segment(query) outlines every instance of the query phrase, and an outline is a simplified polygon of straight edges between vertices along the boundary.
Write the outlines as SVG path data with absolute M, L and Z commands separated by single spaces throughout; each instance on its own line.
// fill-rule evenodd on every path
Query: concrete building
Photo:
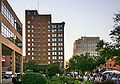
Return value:
M 10 5 L 7 1 L 8 0 L 0 0 L 0 58 L 2 58 L 4 56 L 12 56 L 12 74 L 15 75 L 16 65 L 16 63 L 19 63 L 20 64 L 19 68 L 20 66 L 20 70 L 22 74 L 23 68 L 22 52 L 22 24 L 17 16 Z M 1 59 L 0 61 L 0 83 L 2 83 L 2 65 L 4 68 L 5 63 L 4 65 Z M 19 56 L 20 61 L 18 62 L 14 59 Z
M 79 55 L 87 53 L 91 53 L 89 54 L 94 57 L 98 56 L 98 52 L 96 52 L 96 46 L 99 40 L 99 37 L 81 37 L 81 39 L 75 40 L 73 50 L 73 55 Z
M 26 10 L 25 13 L 26 32 L 26 55 L 28 60 L 33 60 L 37 63 L 41 65 L 45 65 L 55 62 L 60 62 L 60 66 L 64 67 L 64 27 L 65 23 L 64 22 L 58 23 L 52 23 L 51 19 L 51 15 L 49 14 L 41 14 L 43 15 L 38 14 L 37 10 Z

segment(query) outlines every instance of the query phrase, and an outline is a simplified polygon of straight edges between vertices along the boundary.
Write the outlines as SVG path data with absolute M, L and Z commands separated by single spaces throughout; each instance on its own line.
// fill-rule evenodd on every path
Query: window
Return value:
M 50 29 L 48 29 L 48 34 L 50 31 Z
M 56 34 L 52 34 L 52 37 L 56 37 Z
M 62 29 L 58 29 L 58 32 L 62 32 L 64 30 Z
M 28 55 L 30 55 L 30 52 L 28 52 Z
M 30 30 L 27 31 L 30 32 Z
M 56 28 L 56 25 L 52 25 L 52 28 Z
M 63 52 L 58 52 L 58 55 L 63 55 Z
M 50 64 L 50 61 L 48 61 L 48 64 Z
M 32 28 L 34 28 L 33 24 L 31 27 Z
M 50 55 L 50 52 L 48 52 L 48 55 Z
M 30 39 L 28 39 L 28 42 L 30 42 Z
M 59 59 L 63 59 L 63 56 L 59 56 Z
M 56 29 L 52 29 L 53 34 L 55 31 L 56 33 Z
M 58 46 L 63 46 L 63 43 L 58 43 Z
M 63 50 L 63 47 L 58 47 L 58 50 Z
M 32 60 L 34 60 L 34 57 L 32 57 Z
M 48 28 L 50 28 L 50 25 L 48 25 Z
M 28 51 L 30 51 L 30 48 L 28 48 Z
M 57 59 L 57 57 L 56 56 L 52 56 L 52 59 Z
M 50 24 L 50 21 L 48 21 L 48 24 Z
M 63 28 L 63 25 L 58 25 L 58 28 Z
M 13 16 L 6 6 L 5 7 L 4 3 L 2 3 L 2 10 L 1 10 L 4 17 L 9 21 L 12 26 L 15 26 L 15 20 Z
M 57 52 L 52 52 L 52 55 L 57 55 Z
M 48 39 L 48 42 L 50 42 L 50 39 Z
M 28 21 L 28 24 L 30 24 L 30 21 Z
M 50 34 L 48 34 L 48 37 L 50 37 Z
M 30 46 L 30 43 L 28 43 L 28 46 Z
M 63 34 L 58 34 L 58 37 L 63 37 Z
M 48 48 L 48 51 L 50 51 L 50 48 Z
M 52 38 L 52 41 L 55 42 L 56 40 L 56 38 Z
M 32 52 L 33 51 L 36 49 L 32 48 Z
M 58 38 L 58 41 L 63 41 L 63 39 L 62 38 Z
M 48 43 L 48 46 L 50 46 L 50 43 Z
M 53 52 L 54 50 L 58 50 L 57 49 L 56 47 L 52 47 Z
M 28 25 L 28 28 L 30 28 L 30 25 Z
M 57 46 L 57 43 L 52 43 L 52 46 Z
M 30 37 L 30 34 L 28 34 L 28 37 Z

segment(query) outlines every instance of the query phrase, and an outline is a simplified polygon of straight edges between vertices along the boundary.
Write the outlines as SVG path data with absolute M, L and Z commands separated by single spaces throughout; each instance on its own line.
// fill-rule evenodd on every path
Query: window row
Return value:
M 12 26 L 15 26 L 15 19 L 14 18 L 8 9 L 4 4 L 3 2 L 2 5 L 2 13 L 6 19 L 10 22 Z
M 52 52 L 53 53 L 51 54 L 51 52 L 49 52 L 48 51 L 48 55 L 56 55 L 57 55 L 57 52 Z M 58 52 L 58 56 L 59 55 L 63 55 L 63 52 Z
M 52 25 L 52 28 L 57 28 L 57 25 Z M 63 25 L 58 25 L 58 28 L 63 28 Z
M 10 29 L 9 31 L 9 27 L 8 29 L 2 22 L 1 27 L 1 32 L 3 36 L 11 40 L 14 40 L 14 35 L 11 31 Z
M 63 56 L 58 56 L 59 57 L 57 58 L 57 56 L 53 56 L 52 57 L 53 60 L 56 59 L 63 59 Z M 48 59 L 49 60 L 52 58 L 49 56 Z
M 57 46 L 57 45 L 58 44 L 58 46 L 64 46 L 63 45 L 63 43 L 58 43 L 52 43 L 52 46 Z M 48 46 L 50 46 L 50 43 L 48 43 Z

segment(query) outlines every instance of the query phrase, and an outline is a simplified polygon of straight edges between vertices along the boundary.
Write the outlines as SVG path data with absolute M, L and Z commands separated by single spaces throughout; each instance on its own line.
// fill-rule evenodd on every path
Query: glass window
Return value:
M 48 52 L 48 55 L 50 55 L 50 52 Z
M 30 21 L 28 21 L 28 24 L 30 24 Z
M 28 43 L 28 46 L 30 46 L 30 43 Z
M 30 25 L 28 25 L 28 28 L 30 28 Z
M 63 28 L 63 25 L 58 25 L 58 28 Z
M 48 28 L 50 28 L 50 25 L 48 25 Z
M 48 39 L 48 42 L 50 42 L 50 39 Z
M 28 52 L 28 55 L 30 55 L 30 52 Z
M 58 29 L 58 32 L 62 32 L 64 30 L 62 29 Z
M 55 31 L 56 33 L 56 29 L 52 29 L 53 34 Z
M 48 61 L 48 64 L 50 64 L 50 61 Z
M 56 38 L 52 38 L 52 41 L 55 42 L 56 40 Z
M 52 43 L 52 46 L 57 46 L 57 43 Z
M 50 37 L 50 34 L 48 34 L 48 37 Z
M 52 34 L 52 37 L 56 37 L 56 34 Z
M 50 56 L 48 58 L 50 61 Z
M 52 28 L 56 28 L 56 25 L 52 25 Z
M 58 46 L 63 46 L 63 43 L 58 43 Z
M 50 48 L 48 48 L 48 51 L 50 51 Z
M 48 46 L 50 46 L 50 43 L 48 43 Z
M 28 51 L 30 51 L 30 48 L 28 48 Z

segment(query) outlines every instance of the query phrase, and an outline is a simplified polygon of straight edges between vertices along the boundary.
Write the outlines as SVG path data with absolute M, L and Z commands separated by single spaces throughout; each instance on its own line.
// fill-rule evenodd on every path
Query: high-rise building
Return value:
M 3 62 L 1 59 L 4 57 L 9 58 L 11 58 L 6 56 L 10 56 L 12 57 L 11 61 L 12 59 L 11 63 L 12 63 L 11 69 L 12 67 L 12 74 L 15 75 L 16 68 L 16 64 L 18 68 L 19 65 L 19 68 L 21 71 L 22 74 L 23 67 L 22 52 L 22 24 L 19 19 L 10 5 L 7 1 L 8 0 L 0 0 L 0 78 L 0 83 L 2 83 L 2 67 L 5 67 L 2 65 L 6 65 L 8 63 L 2 63 L 6 61 L 4 60 Z M 20 61 L 15 60 L 17 59 Z
M 88 53 L 92 56 L 94 57 L 98 56 L 99 53 L 96 51 L 97 46 L 96 48 L 96 46 L 99 40 L 99 37 L 81 37 L 81 39 L 75 40 L 73 50 L 73 55 L 79 55 L 83 54 Z
M 65 23 L 64 22 L 58 23 L 52 23 L 51 20 L 51 15 L 49 14 L 38 14 L 37 10 L 26 10 L 25 13 L 26 32 L 26 56 L 28 60 L 32 60 L 39 64 L 49 64 L 55 62 L 59 62 L 62 68 L 64 65 L 64 27 Z

